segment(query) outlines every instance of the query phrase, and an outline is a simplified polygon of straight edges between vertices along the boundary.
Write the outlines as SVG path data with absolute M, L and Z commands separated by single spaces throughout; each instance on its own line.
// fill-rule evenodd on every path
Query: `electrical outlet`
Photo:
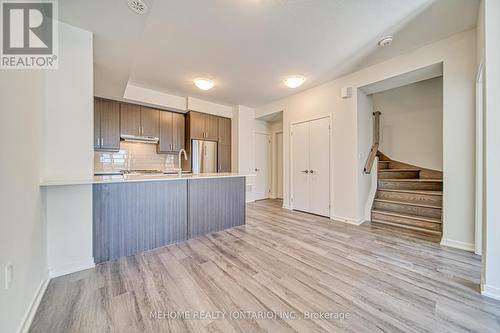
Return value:
M 14 267 L 12 263 L 7 263 L 5 267 L 5 289 L 9 289 L 11 286 L 13 282 L 14 276 Z

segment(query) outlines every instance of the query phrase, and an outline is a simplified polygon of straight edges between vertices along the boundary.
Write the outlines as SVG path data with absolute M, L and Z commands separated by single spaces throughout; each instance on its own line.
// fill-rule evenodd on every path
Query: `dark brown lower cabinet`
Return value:
M 195 179 L 188 181 L 188 238 L 192 238 L 206 234 L 245 224 L 245 177 L 227 177 L 229 178 Z
M 119 183 L 107 184 L 93 184 L 93 255 L 96 263 L 107 261 L 185 240 L 187 236 L 187 180 L 170 180 L 172 181 Z
M 93 254 L 95 263 L 99 263 L 135 254 L 209 233 L 244 224 L 245 220 L 245 176 L 203 179 L 188 179 L 114 183 L 93 185 Z

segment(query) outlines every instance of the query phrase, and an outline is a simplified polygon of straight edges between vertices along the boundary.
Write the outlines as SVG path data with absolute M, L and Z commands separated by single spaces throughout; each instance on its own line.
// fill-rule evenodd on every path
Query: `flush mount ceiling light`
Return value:
M 199 78 L 194 80 L 194 83 L 199 89 L 204 90 L 209 90 L 214 87 L 215 84 L 213 80 L 205 78 Z
M 138 14 L 142 15 L 146 13 L 148 9 L 147 5 L 144 1 L 140 0 L 128 0 L 128 5 L 131 10 Z
M 286 86 L 290 88 L 296 88 L 302 85 L 305 81 L 306 80 L 305 77 L 301 76 L 291 76 L 283 80 L 283 81 Z
M 382 47 L 389 46 L 393 41 L 393 36 L 387 36 L 383 38 L 378 42 L 378 46 Z

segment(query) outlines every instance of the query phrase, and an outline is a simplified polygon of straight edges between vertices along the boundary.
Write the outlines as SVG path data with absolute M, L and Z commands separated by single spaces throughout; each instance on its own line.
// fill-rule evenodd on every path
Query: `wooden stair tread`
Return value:
M 377 171 L 380 172 L 417 172 L 421 170 L 422 169 L 401 169 L 393 168 L 389 168 L 387 169 L 381 169 Z
M 400 182 L 423 182 L 421 183 L 428 182 L 441 182 L 442 184 L 443 180 L 441 179 L 429 179 L 415 178 L 412 178 L 408 179 L 379 179 L 379 181 L 383 181 Z
M 408 229 L 425 233 L 427 233 L 435 235 L 439 235 L 443 234 L 439 231 L 431 230 L 423 228 L 395 223 L 390 222 L 376 219 L 372 219 L 371 222 L 374 223 L 378 223 L 400 228 Z
M 379 189 L 378 191 L 397 192 L 407 193 L 414 194 L 433 195 L 443 196 L 443 192 L 442 191 L 422 190 L 416 190 L 390 189 Z
M 374 201 L 379 202 L 385 203 L 398 204 L 412 206 L 425 208 L 440 209 L 441 209 L 441 206 L 433 205 L 427 205 L 409 202 L 405 201 L 391 200 L 375 198 Z
M 442 223 L 441 219 L 428 217 L 420 216 L 418 215 L 398 213 L 390 211 L 378 209 L 372 209 L 371 212 L 373 213 L 377 213 L 392 216 L 410 219 L 423 221 L 432 223 L 436 223 L 440 224 Z

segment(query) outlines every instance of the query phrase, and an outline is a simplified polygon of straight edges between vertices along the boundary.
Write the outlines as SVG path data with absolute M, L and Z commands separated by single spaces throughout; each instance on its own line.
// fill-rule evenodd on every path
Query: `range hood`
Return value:
M 120 137 L 122 141 L 129 142 L 148 143 L 152 144 L 156 144 L 159 142 L 159 138 L 157 137 L 146 136 L 142 136 L 128 135 L 122 134 Z

